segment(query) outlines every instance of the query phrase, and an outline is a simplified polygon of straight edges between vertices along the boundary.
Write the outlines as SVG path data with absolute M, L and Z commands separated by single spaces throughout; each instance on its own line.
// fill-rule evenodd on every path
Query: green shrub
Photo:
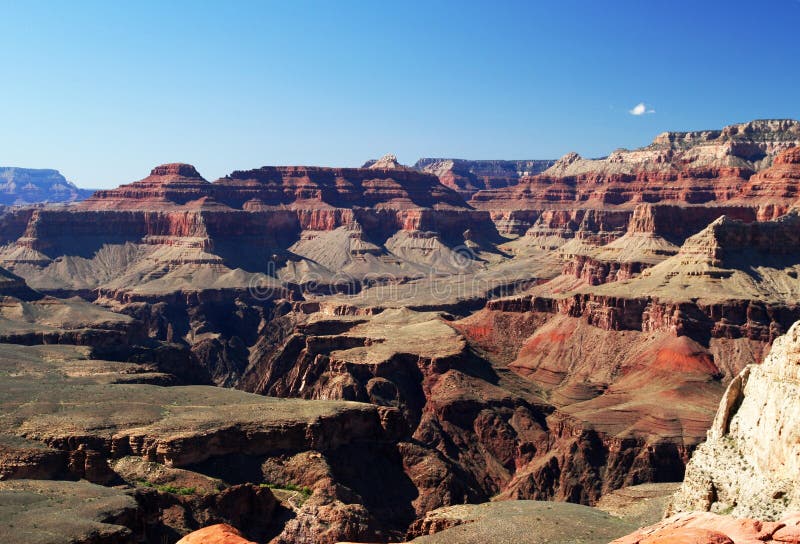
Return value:
M 142 486 L 155 489 L 160 492 L 181 495 L 192 495 L 196 493 L 196 488 L 192 487 L 181 487 L 168 484 L 164 484 L 162 485 L 153 483 L 143 479 L 138 479 L 137 482 Z

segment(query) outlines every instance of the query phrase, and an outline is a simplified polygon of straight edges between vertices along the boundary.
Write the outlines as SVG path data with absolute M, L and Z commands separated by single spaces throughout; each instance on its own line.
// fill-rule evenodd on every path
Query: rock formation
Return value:
M 245 539 L 238 530 L 226 524 L 215 524 L 204 528 L 191 533 L 179 540 L 177 544 L 254 544 L 253 542 Z
M 659 523 L 641 529 L 627 536 L 614 540 L 611 544 L 735 544 L 748 542 L 773 544 L 797 542 L 800 538 L 800 514 L 796 513 L 789 514 L 777 521 L 765 521 L 747 518 L 738 518 L 728 515 L 721 515 L 708 512 L 694 512 L 675 515 Z
M 436 175 L 441 183 L 459 192 L 465 199 L 470 199 L 478 190 L 503 188 L 515 185 L 524 177 L 535 175 L 542 172 L 554 164 L 554 160 L 532 160 L 512 161 L 490 160 L 472 160 L 437 158 L 422 158 L 415 163 L 414 168 L 418 170 Z
M 94 190 L 81 189 L 67 180 L 57 170 L 4 167 L 0 167 L 0 205 L 21 205 L 41 203 L 51 203 L 72 202 L 82 200 L 90 196 Z
M 368 161 L 363 167 L 375 170 L 389 170 L 401 168 L 406 169 L 407 167 L 400 165 L 398 161 L 396 156 L 392 154 L 387 154 L 377 160 L 373 161 Z
M 774 520 L 800 507 L 800 490 L 797 485 L 799 470 L 797 436 L 800 429 L 796 420 L 797 404 L 800 400 L 800 324 L 795 324 L 787 334 L 776 340 L 769 354 L 761 365 L 746 367 L 728 386 L 708 434 L 708 440 L 698 448 L 687 468 L 686 478 L 672 505 L 673 512 L 697 510 Z
M 478 209 L 491 211 L 500 229 L 520 233 L 531 227 L 544 210 L 613 209 L 629 209 L 643 203 L 713 208 L 729 204 L 749 208 L 761 219 L 771 219 L 785 212 L 796 201 L 791 189 L 781 190 L 780 185 L 791 187 L 791 176 L 784 175 L 787 170 L 797 171 L 787 154 L 786 159 L 775 159 L 783 152 L 800 144 L 800 122 L 789 120 L 766 120 L 728 126 L 721 130 L 683 133 L 665 133 L 657 137 L 650 146 L 634 150 L 619 150 L 602 159 L 585 159 L 574 153 L 566 155 L 542 173 L 523 178 L 515 186 L 477 191 L 468 202 Z M 771 182 L 758 182 L 761 177 L 749 178 L 772 166 L 775 161 L 773 168 L 763 179 L 775 180 L 771 189 L 762 189 Z M 719 210 L 719 215 L 731 213 Z

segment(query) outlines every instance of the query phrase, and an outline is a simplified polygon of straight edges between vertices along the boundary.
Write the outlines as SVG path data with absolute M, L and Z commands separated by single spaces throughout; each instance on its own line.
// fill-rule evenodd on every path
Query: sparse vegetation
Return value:
M 140 479 L 136 482 L 144 487 L 151 488 L 164 493 L 169 493 L 179 495 L 192 495 L 196 493 L 196 488 L 192 487 L 181 487 L 168 484 L 155 484 L 144 479 Z
M 291 483 L 286 484 L 282 485 L 270 483 L 263 483 L 259 486 L 275 490 L 293 491 L 301 494 L 304 500 L 308 499 L 311 495 L 313 491 L 309 488 L 304 486 L 299 486 L 295 484 Z

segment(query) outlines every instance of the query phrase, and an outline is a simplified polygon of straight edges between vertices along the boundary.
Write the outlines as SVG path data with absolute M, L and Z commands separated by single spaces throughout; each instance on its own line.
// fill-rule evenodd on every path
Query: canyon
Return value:
M 740 422 L 772 374 L 789 339 L 800 316 L 800 121 L 764 119 L 711 131 L 661 134 L 648 146 L 590 160 L 571 153 L 556 161 L 476 161 L 426 158 L 407 168 L 391 154 L 358 168 L 267 166 L 208 181 L 190 164 L 157 165 L 147 177 L 67 205 L 14 206 L 0 210 L 0 401 L 0 526 L 20 530 L 25 542 L 252 542 L 288 543 L 479 541 L 489 535 L 521 542 L 552 533 L 573 519 L 597 542 L 609 542 L 659 521 L 661 511 L 634 518 L 609 511 L 608 501 L 649 500 L 687 479 L 669 507 L 677 516 L 698 508 L 757 519 L 780 519 L 794 503 L 794 491 L 764 484 L 765 501 L 788 505 L 773 513 L 735 498 L 740 476 L 720 477 L 713 463 L 733 440 L 763 469 L 764 459 L 791 458 L 791 451 L 750 452 L 746 436 L 762 432 L 757 424 Z M 790 411 L 792 392 L 785 403 L 769 404 L 775 421 Z M 61 539 L 47 540 L 54 525 L 67 526 Z M 702 530 L 681 521 L 681 530 Z

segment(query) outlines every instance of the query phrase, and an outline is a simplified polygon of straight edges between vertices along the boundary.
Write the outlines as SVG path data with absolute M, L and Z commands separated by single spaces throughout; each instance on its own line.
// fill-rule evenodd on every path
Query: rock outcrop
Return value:
M 393 154 L 387 154 L 379 159 L 373 161 L 369 161 L 363 165 L 363 167 L 375 170 L 388 170 L 402 168 L 406 169 L 407 168 L 399 163 L 396 156 Z
M 210 185 L 191 164 L 173 163 L 158 166 L 152 169 L 150 175 L 139 181 L 111 190 L 96 191 L 88 200 L 80 205 L 78 209 L 104 210 L 121 209 L 135 209 L 156 210 L 160 208 L 179 205 L 202 206 L 211 195 Z
M 0 205 L 25 205 L 41 203 L 66 203 L 82 200 L 90 196 L 94 192 L 91 190 L 78 188 L 75 184 L 69 181 L 56 170 L 48 169 L 37 169 L 6 167 L 0 167 Z
M 756 543 L 777 544 L 797 542 L 800 538 L 800 514 L 796 513 L 787 514 L 778 521 L 768 521 L 715 514 L 708 512 L 694 512 L 675 515 L 659 523 L 641 529 L 625 537 L 614 540 L 611 544 L 725 544 Z
M 0 424 L 0 475 L 15 481 L 32 477 L 79 478 L 103 485 L 126 484 L 138 503 L 136 515 L 143 520 L 135 529 L 149 541 L 176 540 L 190 531 L 212 523 L 231 523 L 251 538 L 280 535 L 283 543 L 306 539 L 329 543 L 345 539 L 381 539 L 380 534 L 401 534 L 414 515 L 406 510 L 411 489 L 392 441 L 397 433 L 383 409 L 367 404 L 328 400 L 276 399 L 223 388 L 196 386 L 165 386 L 164 373 L 153 373 L 148 364 L 87 359 L 88 351 L 72 346 L 16 346 L 0 343 L 0 372 L 9 377 L 3 391 L 4 412 Z M 376 505 L 370 477 L 358 472 L 360 468 L 379 472 L 384 481 L 406 492 L 382 497 L 383 510 Z M 296 526 L 274 521 L 283 516 L 305 520 Z M 354 457 L 362 460 L 358 466 L 348 465 Z
M 523 222 L 515 229 L 529 228 L 544 210 L 608 209 L 629 209 L 643 203 L 699 208 L 712 208 L 725 205 L 751 209 L 760 219 L 772 219 L 785 212 L 797 199 L 794 189 L 797 167 L 790 161 L 795 151 L 786 151 L 800 144 L 800 123 L 792 120 L 765 120 L 729 126 L 717 131 L 661 134 L 649 146 L 634 150 L 619 150 L 602 159 L 585 159 L 574 153 L 566 155 L 542 173 L 523 178 L 513 186 L 478 191 L 471 196 L 469 203 L 478 209 L 491 211 L 501 231 L 507 229 L 507 218 L 514 212 L 526 212 L 519 215 Z M 676 222 L 677 228 L 688 227 Z
M 139 209 L 153 210 L 166 206 L 181 206 L 191 209 L 212 209 L 218 207 L 251 211 L 287 206 L 298 209 L 369 207 L 387 207 L 395 209 L 442 206 L 447 207 L 466 208 L 464 201 L 453 191 L 440 184 L 435 176 L 400 167 L 392 155 L 368 168 L 333 168 L 296 166 L 282 167 L 264 167 L 255 170 L 237 171 L 212 183 L 207 182 L 191 165 L 178 163 L 158 166 L 145 179 L 111 190 L 99 191 L 77 208 L 86 210 Z
M 208 526 L 193 532 L 187 535 L 177 542 L 177 544 L 256 544 L 251 541 L 245 539 L 238 530 L 226 524 L 217 524 Z
M 542 172 L 554 164 L 554 160 L 527 160 L 513 161 L 491 160 L 472 160 L 437 158 L 422 158 L 415 163 L 414 168 L 420 171 L 436 175 L 441 183 L 459 192 L 465 199 L 470 199 L 478 190 L 503 188 L 515 185 L 524 177 L 535 175 Z
M 797 435 L 800 431 L 797 419 L 797 407 L 800 397 L 800 324 L 795 324 L 787 334 L 776 340 L 769 354 L 761 365 L 747 367 L 729 384 L 708 434 L 708 439 L 693 455 L 681 490 L 676 494 L 671 508 L 673 512 L 699 510 L 772 520 L 780 519 L 786 512 L 800 508 L 800 489 L 797 484 L 800 471 Z

